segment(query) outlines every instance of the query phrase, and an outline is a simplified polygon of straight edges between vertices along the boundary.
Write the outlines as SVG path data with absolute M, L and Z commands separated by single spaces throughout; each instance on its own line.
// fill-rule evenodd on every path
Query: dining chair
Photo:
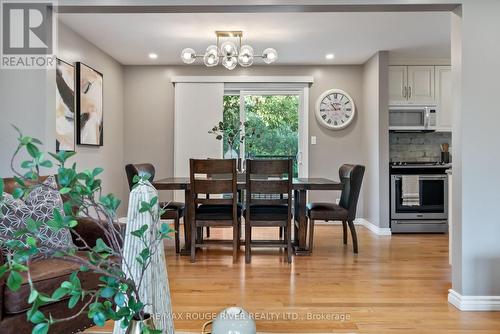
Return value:
M 185 204 L 180 202 L 161 202 L 158 206 L 166 211 L 162 214 L 161 219 L 174 221 L 175 237 L 175 249 L 176 253 L 180 253 L 180 238 L 179 234 L 180 226 L 180 219 L 185 216 Z M 125 168 L 130 191 L 134 185 L 133 179 L 135 175 L 138 175 L 146 173 L 150 175 L 150 182 L 154 181 L 155 171 L 155 167 L 150 163 L 143 163 L 139 164 L 127 164 Z
M 356 217 L 356 212 L 363 176 L 365 171 L 365 167 L 361 165 L 344 164 L 340 167 L 339 172 L 340 180 L 343 186 L 339 204 L 329 203 L 307 203 L 307 215 L 309 219 L 309 246 L 311 253 L 313 248 L 314 232 L 314 220 L 337 221 L 342 221 L 343 231 L 343 243 L 347 245 L 347 224 L 351 232 L 354 253 L 358 253 L 358 244 L 354 221 Z
M 271 247 L 286 248 L 286 258 L 289 264 L 292 260 L 291 222 L 292 218 L 292 195 L 293 163 L 291 159 L 281 160 L 258 160 L 248 159 L 246 167 L 246 209 L 244 210 L 245 224 L 245 258 L 247 263 L 250 263 L 252 254 L 251 247 Z M 252 227 L 277 227 L 284 230 L 284 239 L 274 240 L 252 240 Z
M 242 206 L 238 203 L 237 184 L 236 159 L 190 159 L 190 175 L 191 193 L 194 210 L 194 217 L 191 221 L 191 262 L 195 262 L 196 252 L 196 247 L 206 246 L 212 244 L 228 244 L 227 240 L 210 240 L 204 241 L 203 238 L 197 238 L 197 232 L 204 227 L 216 227 L 233 228 L 233 238 L 231 242 L 233 247 L 233 262 L 237 261 L 241 235 L 241 218 Z

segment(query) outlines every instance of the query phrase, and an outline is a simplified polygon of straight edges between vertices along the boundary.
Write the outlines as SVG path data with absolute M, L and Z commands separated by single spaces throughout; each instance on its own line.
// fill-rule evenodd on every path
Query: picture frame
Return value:
M 75 135 L 76 133 L 76 124 L 75 83 L 76 75 L 75 66 L 56 57 L 56 107 L 55 111 L 56 125 L 55 133 L 56 141 L 56 152 L 63 151 L 74 152 L 76 145 Z
M 103 74 L 82 62 L 76 62 L 76 99 L 77 121 L 77 144 L 89 146 L 103 146 L 104 119 L 103 100 Z

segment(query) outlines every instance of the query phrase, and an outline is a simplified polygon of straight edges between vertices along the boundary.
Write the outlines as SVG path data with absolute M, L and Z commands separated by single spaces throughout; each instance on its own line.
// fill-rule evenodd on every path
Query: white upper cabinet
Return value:
M 435 71 L 434 66 L 389 66 L 389 104 L 394 105 L 417 104 L 432 104 L 436 103 L 435 96 Z
M 434 66 L 408 66 L 408 92 L 407 94 L 408 102 L 414 104 L 430 104 L 435 103 L 435 92 L 434 88 L 435 80 L 435 71 Z
M 453 119 L 452 90 L 452 77 L 451 66 L 435 66 L 436 86 L 436 98 L 438 105 L 439 109 L 437 121 L 438 129 L 440 131 L 451 131 L 452 127 Z
M 408 66 L 389 66 L 389 98 L 390 104 L 407 104 L 407 99 L 406 94 L 407 86 Z

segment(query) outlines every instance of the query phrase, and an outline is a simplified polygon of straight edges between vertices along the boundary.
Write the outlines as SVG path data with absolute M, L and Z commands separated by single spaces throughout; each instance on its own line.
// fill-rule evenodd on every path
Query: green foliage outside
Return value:
M 245 157 L 269 157 L 276 158 L 281 157 L 285 158 L 290 156 L 296 158 L 298 151 L 298 128 L 299 122 L 298 118 L 299 98 L 297 95 L 271 95 L 265 96 L 254 95 L 250 96 L 245 96 L 245 102 L 246 126 L 259 135 L 250 137 L 245 141 Z M 223 121 L 227 124 L 239 124 L 240 118 L 240 97 L 237 95 L 224 96 L 224 110 Z M 223 149 L 227 158 L 230 147 L 224 137 L 224 144 Z M 239 154 L 240 148 L 238 142 L 235 151 Z M 295 160 L 294 167 L 295 174 L 297 175 L 297 166 Z

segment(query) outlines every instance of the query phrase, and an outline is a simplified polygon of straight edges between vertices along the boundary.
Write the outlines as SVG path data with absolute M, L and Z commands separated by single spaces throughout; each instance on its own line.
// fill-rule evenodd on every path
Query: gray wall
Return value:
M 49 135 L 51 129 L 55 129 L 55 124 L 46 111 L 49 105 L 55 105 L 55 94 L 50 94 L 51 88 L 55 88 L 55 84 L 47 84 L 50 78 L 55 76 L 55 71 L 35 70 L 12 70 L 0 69 L 0 114 L 1 118 L 0 127 L 0 177 L 12 177 L 13 175 L 10 166 L 10 160 L 17 146 L 17 133 L 11 125 L 15 125 L 20 128 L 24 135 L 34 137 L 44 141 L 44 150 L 52 150 L 56 146 L 51 144 L 55 137 Z M 17 162 L 23 161 L 23 157 L 21 156 Z
M 331 131 L 320 126 L 313 115 L 316 101 L 320 94 L 329 89 L 338 88 L 345 90 L 353 97 L 359 116 L 364 113 L 362 100 L 363 66 L 254 66 L 250 69 L 239 69 L 228 71 L 220 67 L 214 68 L 207 68 L 203 66 L 125 66 L 124 76 L 125 86 L 125 163 L 152 161 L 157 168 L 158 177 L 173 176 L 173 139 L 174 87 L 170 80 L 174 76 L 187 75 L 263 75 L 314 76 L 314 83 L 310 89 L 309 116 L 309 136 L 317 136 L 317 145 L 309 145 L 309 176 L 314 177 L 325 177 L 338 179 L 338 169 L 342 163 L 364 163 L 364 156 L 361 146 L 362 131 L 360 121 L 361 116 L 357 117 L 352 125 L 342 131 Z M 312 192 L 310 200 L 327 200 L 332 201 L 340 195 L 338 193 Z M 207 131 L 212 124 L 199 124 L 193 119 L 193 131 Z M 359 207 L 361 218 L 363 215 L 362 199 Z M 202 100 L 199 106 L 203 106 Z
M 498 168 L 500 161 L 498 146 L 500 142 L 500 132 L 498 128 L 500 117 L 498 102 L 498 79 L 500 75 L 500 45 L 499 41 L 500 21 L 497 16 L 500 11 L 500 2 L 493 0 L 475 0 L 464 2 L 462 22 L 455 16 L 452 20 L 452 66 L 459 85 L 454 87 L 454 94 L 457 98 L 456 113 L 458 117 L 454 120 L 453 149 L 455 160 L 453 171 L 455 205 L 453 227 L 454 238 L 453 247 L 453 289 L 463 295 L 488 296 L 500 296 L 500 244 L 498 240 L 500 233 L 500 221 L 497 208 L 500 202 L 500 175 Z
M 120 211 L 121 215 L 125 214 L 127 187 L 123 163 L 124 159 L 124 122 L 123 103 L 124 99 L 123 92 L 123 67 L 115 60 L 60 22 L 58 29 L 59 42 L 58 57 L 63 60 L 70 63 L 81 61 L 102 73 L 104 77 L 104 145 L 99 147 L 76 146 L 77 155 L 75 159 L 80 169 L 94 168 L 98 166 L 104 168 L 104 172 L 101 176 L 103 183 L 103 193 L 112 193 L 119 197 L 123 203 Z
M 362 119 L 362 139 L 360 143 L 360 149 L 363 150 L 366 168 L 364 182 L 364 218 L 377 226 L 384 228 L 389 228 L 389 216 L 388 165 L 389 161 L 388 154 L 388 120 L 387 115 L 388 93 L 388 52 L 382 51 L 376 54 L 369 60 L 365 64 L 363 68 L 363 97 L 364 111 L 361 115 Z

